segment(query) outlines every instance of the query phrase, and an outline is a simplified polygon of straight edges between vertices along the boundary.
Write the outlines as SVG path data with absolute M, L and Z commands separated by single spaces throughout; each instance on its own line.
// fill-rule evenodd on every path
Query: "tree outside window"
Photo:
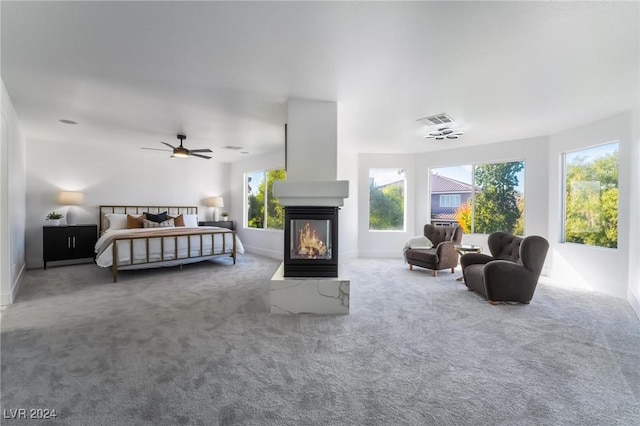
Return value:
M 617 233 L 618 217 L 618 143 L 613 143 L 571 152 L 564 154 L 564 180 L 565 184 L 564 199 L 564 241 L 574 243 L 611 248 L 617 248 L 618 237 Z
M 252 172 L 245 175 L 247 192 L 247 218 L 245 226 L 249 228 L 266 229 L 284 229 L 284 207 L 279 204 L 279 200 L 273 196 L 273 182 L 280 180 L 286 180 L 286 173 L 284 169 L 269 170 Z
M 370 205 L 369 224 L 369 230 L 373 230 L 377 231 L 384 230 L 404 230 L 405 192 L 405 171 L 402 169 L 370 169 L 369 176 Z

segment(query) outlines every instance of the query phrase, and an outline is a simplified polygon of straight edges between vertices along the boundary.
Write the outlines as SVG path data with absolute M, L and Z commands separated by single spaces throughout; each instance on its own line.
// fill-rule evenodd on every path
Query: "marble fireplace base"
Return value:
M 284 277 L 284 264 L 281 264 L 270 281 L 270 314 L 277 314 L 291 315 L 300 314 L 349 314 L 349 302 L 350 281 L 339 277 L 335 278 L 307 277 Z

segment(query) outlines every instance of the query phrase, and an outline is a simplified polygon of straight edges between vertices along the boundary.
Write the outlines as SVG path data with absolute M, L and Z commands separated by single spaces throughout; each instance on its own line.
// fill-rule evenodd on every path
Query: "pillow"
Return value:
M 166 210 L 165 212 L 159 213 L 158 214 L 144 213 L 146 216 L 147 220 L 159 223 L 166 221 L 168 217 Z
M 427 237 L 423 236 L 415 236 L 417 237 L 413 237 L 408 240 L 407 244 L 409 248 L 422 249 L 428 249 L 433 247 L 433 244 Z
M 157 222 L 145 219 L 143 219 L 143 227 L 146 228 L 158 228 L 175 227 L 174 220 L 175 219 L 169 219 L 162 222 Z
M 147 219 L 146 218 L 145 214 L 141 214 L 143 215 L 137 216 L 127 215 L 127 229 L 130 229 L 143 228 L 143 219 Z
M 109 213 L 105 215 L 109 222 L 109 226 L 108 230 L 114 230 L 127 229 L 127 214 Z
M 198 215 L 196 214 L 185 214 L 183 215 L 184 221 L 184 226 L 189 227 L 198 227 Z
M 169 215 L 169 216 L 166 217 L 169 219 L 174 219 L 175 226 L 178 227 L 183 227 L 185 226 L 183 214 L 179 214 L 179 215 L 174 217 Z

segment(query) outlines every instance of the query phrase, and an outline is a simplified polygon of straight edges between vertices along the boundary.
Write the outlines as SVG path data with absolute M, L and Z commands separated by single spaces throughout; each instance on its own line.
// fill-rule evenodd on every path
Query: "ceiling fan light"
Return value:
M 448 128 L 444 128 L 446 129 L 442 129 L 441 132 L 443 135 L 447 135 L 454 132 L 452 131 L 454 130 L 452 130 Z
M 175 152 L 172 156 L 172 157 L 183 158 L 187 158 L 190 156 L 186 153 L 182 152 Z

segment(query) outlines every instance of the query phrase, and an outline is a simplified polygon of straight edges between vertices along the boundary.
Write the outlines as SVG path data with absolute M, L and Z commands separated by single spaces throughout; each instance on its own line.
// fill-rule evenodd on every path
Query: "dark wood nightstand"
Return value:
M 43 250 L 44 270 L 47 266 L 47 262 L 54 261 L 89 258 L 94 258 L 98 232 L 96 224 L 89 225 L 77 225 L 43 226 Z
M 202 222 L 198 222 L 199 227 L 200 226 L 213 226 L 225 228 L 233 230 L 235 230 L 235 225 L 234 221 L 204 221 Z

